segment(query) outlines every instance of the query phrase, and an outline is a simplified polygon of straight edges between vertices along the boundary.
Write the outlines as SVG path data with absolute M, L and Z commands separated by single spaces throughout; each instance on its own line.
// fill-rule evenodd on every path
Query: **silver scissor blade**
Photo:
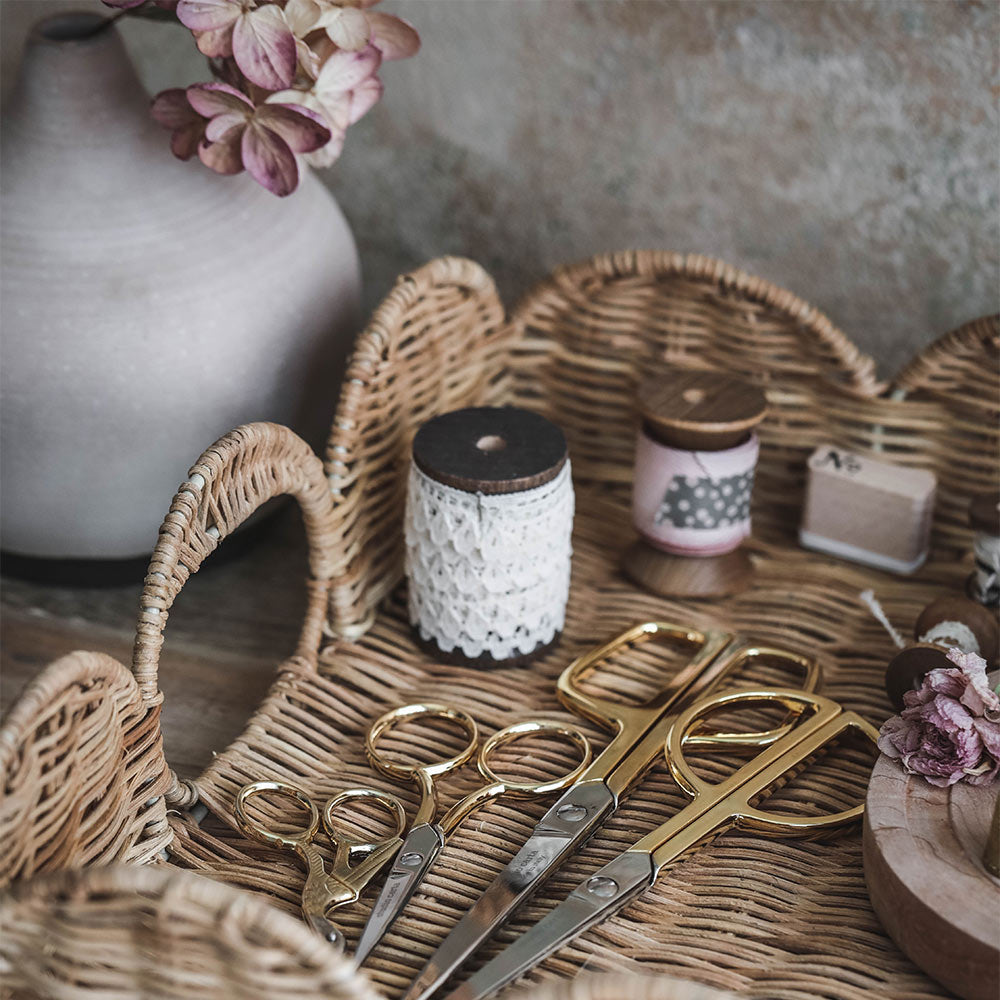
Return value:
M 531 969 L 538 963 L 590 927 L 608 917 L 654 883 L 657 871 L 650 853 L 630 850 L 620 855 L 586 880 L 557 907 L 449 995 L 445 1000 L 482 1000 Z
M 395 858 L 391 869 L 364 928 L 354 956 L 356 964 L 360 965 L 384 936 L 405 906 L 444 845 L 444 837 L 440 827 L 435 824 L 421 824 L 411 829 Z
M 575 848 L 585 842 L 617 805 L 615 796 L 602 781 L 590 781 L 570 787 L 540 820 L 530 838 L 472 907 L 453 928 L 410 987 L 402 1000 L 424 1000 L 436 991 L 452 973 L 496 931 L 520 904 L 529 897 Z

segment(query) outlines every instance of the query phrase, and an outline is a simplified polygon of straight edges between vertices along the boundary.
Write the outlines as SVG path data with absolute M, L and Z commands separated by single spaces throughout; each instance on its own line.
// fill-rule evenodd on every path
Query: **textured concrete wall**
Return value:
M 1000 224 L 997 99 L 1000 8 L 993 0 L 781 0 L 777 2 L 639 0 L 388 0 L 386 8 L 406 15 L 424 35 L 424 51 L 410 62 L 385 66 L 386 98 L 349 136 L 344 157 L 325 177 L 355 228 L 366 272 L 368 306 L 379 300 L 396 274 L 443 252 L 476 257 L 494 274 L 508 303 L 559 263 L 611 248 L 652 247 L 709 253 L 788 288 L 822 309 L 891 374 L 923 344 L 965 320 L 997 309 Z M 125 32 L 151 90 L 206 77 L 183 29 L 132 24 Z M 5 79 L 24 23 L 51 3 L 3 0 Z

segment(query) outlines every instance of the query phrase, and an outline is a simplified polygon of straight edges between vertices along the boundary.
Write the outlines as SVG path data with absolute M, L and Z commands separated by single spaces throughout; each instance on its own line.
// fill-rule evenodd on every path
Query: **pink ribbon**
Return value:
M 648 542 L 666 552 L 688 556 L 706 556 L 723 554 L 735 550 L 751 531 L 750 502 L 754 473 L 759 451 L 759 439 L 755 433 L 738 446 L 727 450 L 692 452 L 668 447 L 657 442 L 640 429 L 636 455 L 633 494 L 633 524 Z

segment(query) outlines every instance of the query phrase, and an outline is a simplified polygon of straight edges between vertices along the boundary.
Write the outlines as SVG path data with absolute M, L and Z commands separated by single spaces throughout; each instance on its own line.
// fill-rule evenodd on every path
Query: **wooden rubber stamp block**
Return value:
M 928 471 L 895 465 L 827 445 L 816 449 L 808 460 L 808 482 L 804 511 L 799 536 L 801 545 L 835 556 L 901 574 L 913 573 L 926 559 L 937 479 Z

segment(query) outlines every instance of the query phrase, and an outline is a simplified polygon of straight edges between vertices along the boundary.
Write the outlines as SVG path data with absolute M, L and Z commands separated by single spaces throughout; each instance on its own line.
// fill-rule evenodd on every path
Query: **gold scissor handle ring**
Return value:
M 365 852 L 372 851 L 401 835 L 406 825 L 405 811 L 399 800 L 389 793 L 377 789 L 365 788 L 351 788 L 336 794 L 327 801 L 323 809 L 323 822 L 328 835 L 335 844 L 344 845 L 353 852 Z M 374 842 L 369 842 L 358 839 L 341 829 L 334 821 L 333 815 L 336 809 L 346 802 L 366 799 L 377 801 L 392 814 L 395 824 L 395 830 L 391 835 Z
M 737 827 L 769 834 L 773 836 L 796 836 L 808 832 L 818 832 L 851 824 L 864 814 L 864 802 L 848 809 L 833 813 L 820 815 L 796 814 L 773 812 L 749 806 L 743 810 L 737 820 Z
M 688 795 L 695 796 L 708 792 L 709 784 L 697 776 L 685 758 L 683 750 L 685 745 L 711 746 L 719 742 L 718 736 L 698 736 L 693 730 L 704 717 L 727 707 L 742 704 L 778 703 L 797 715 L 810 708 L 818 711 L 824 709 L 831 715 L 842 711 L 836 703 L 813 692 L 787 689 L 751 689 L 730 691 L 708 696 L 692 705 L 678 716 L 668 733 L 665 745 L 665 755 L 673 778 Z M 746 734 L 740 742 L 744 746 L 763 748 L 775 742 L 770 733 Z M 782 729 L 787 732 L 788 723 Z
M 590 763 L 592 752 L 590 741 L 580 730 L 573 726 L 542 720 L 531 720 L 509 726 L 497 732 L 485 742 L 480 753 L 478 765 L 480 772 L 486 780 L 504 786 L 504 790 L 523 795 L 542 795 L 565 788 L 574 783 Z M 569 741 L 580 751 L 581 760 L 572 770 L 557 778 L 538 782 L 513 782 L 500 778 L 493 770 L 489 763 L 490 756 L 499 748 L 524 736 L 539 733 L 551 733 Z
M 478 744 L 478 728 L 473 718 L 462 710 L 437 703 L 416 703 L 391 710 L 380 717 L 370 726 L 365 739 L 365 749 L 372 766 L 387 776 L 404 780 L 413 780 L 422 774 L 429 778 L 448 772 L 466 763 L 472 758 Z M 377 747 L 378 740 L 396 725 L 404 721 L 414 721 L 422 718 L 437 718 L 454 721 L 463 729 L 468 738 L 468 742 L 461 752 L 452 757 L 426 765 L 415 763 L 409 764 L 389 760 L 382 756 Z
M 318 830 L 320 819 L 319 812 L 313 800 L 297 786 L 279 781 L 258 781 L 242 787 L 236 797 L 234 808 L 235 819 L 240 830 L 243 834 L 266 844 L 295 850 L 310 842 Z M 249 816 L 246 811 L 246 804 L 251 798 L 265 792 L 274 792 L 294 798 L 309 811 L 309 820 L 304 830 L 297 834 L 280 834 L 267 830 L 263 824 Z

